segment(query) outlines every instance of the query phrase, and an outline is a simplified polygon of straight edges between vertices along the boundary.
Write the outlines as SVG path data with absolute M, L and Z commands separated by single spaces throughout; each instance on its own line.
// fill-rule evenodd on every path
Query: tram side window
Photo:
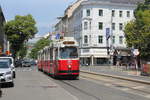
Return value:
M 55 59 L 58 60 L 58 49 L 56 49 L 55 52 Z
M 50 60 L 53 60 L 53 50 L 54 49 L 50 48 Z

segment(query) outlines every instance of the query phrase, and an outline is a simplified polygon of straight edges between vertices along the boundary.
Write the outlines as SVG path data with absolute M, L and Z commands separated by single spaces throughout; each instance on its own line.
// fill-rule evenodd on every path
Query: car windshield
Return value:
M 11 65 L 12 63 L 12 62 L 11 58 L 0 58 L 2 60 L 8 60 Z
M 9 66 L 8 62 L 4 61 L 3 63 L 1 60 L 0 64 L 0 68 L 9 68 Z
M 63 59 L 67 59 L 72 58 L 70 59 L 74 58 L 77 58 L 78 56 L 77 48 L 75 47 L 63 47 L 65 48 L 60 48 L 60 58 Z

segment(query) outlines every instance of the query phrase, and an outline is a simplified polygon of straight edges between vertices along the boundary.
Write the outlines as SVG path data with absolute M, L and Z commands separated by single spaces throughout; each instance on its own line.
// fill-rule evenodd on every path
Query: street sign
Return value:
M 60 39 L 60 35 L 61 34 L 57 33 L 55 39 Z
M 138 49 L 134 49 L 133 52 L 134 55 L 137 56 L 138 56 L 140 52 L 139 51 Z
M 110 35 L 110 28 L 106 28 L 106 39 L 109 39 Z

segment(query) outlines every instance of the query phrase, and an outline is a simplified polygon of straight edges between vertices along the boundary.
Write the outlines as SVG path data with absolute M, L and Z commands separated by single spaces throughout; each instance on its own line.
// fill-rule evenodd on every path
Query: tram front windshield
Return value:
M 70 59 L 77 58 L 78 58 L 78 52 L 76 47 L 63 47 L 65 48 L 60 48 L 60 58 L 63 59 L 69 59 L 72 58 Z

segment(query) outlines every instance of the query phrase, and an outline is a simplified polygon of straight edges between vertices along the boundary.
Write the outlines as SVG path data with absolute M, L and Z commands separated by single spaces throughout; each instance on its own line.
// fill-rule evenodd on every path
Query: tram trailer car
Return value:
M 76 40 L 72 37 L 64 37 L 64 39 L 62 40 L 57 41 L 52 43 L 51 44 L 50 46 L 46 47 L 41 51 L 39 52 L 38 57 L 38 69 L 43 71 L 44 72 L 53 76 L 53 77 L 57 77 L 59 76 L 63 77 L 68 76 L 75 79 L 79 77 L 79 63 L 78 48 L 78 44 Z

